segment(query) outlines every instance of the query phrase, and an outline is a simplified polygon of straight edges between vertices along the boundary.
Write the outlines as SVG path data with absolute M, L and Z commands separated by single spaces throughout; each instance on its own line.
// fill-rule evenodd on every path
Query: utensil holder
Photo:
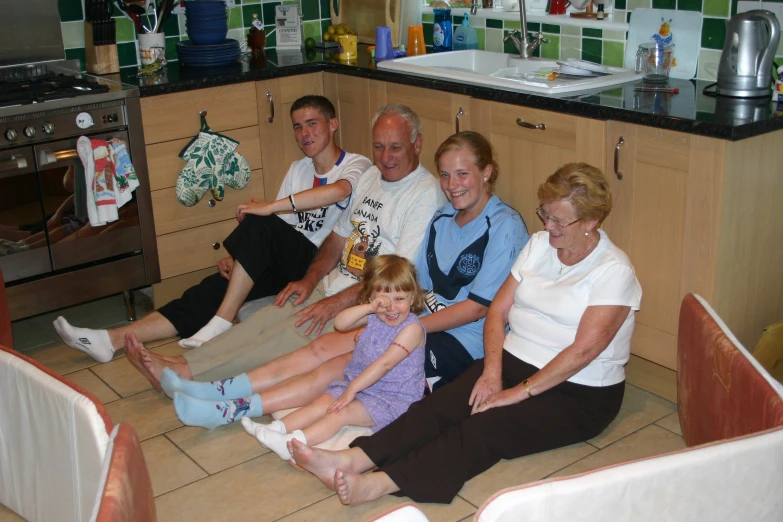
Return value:
M 85 22 L 85 65 L 87 72 L 99 75 L 119 73 L 119 63 L 117 45 L 115 44 L 99 45 L 97 46 L 93 44 L 93 30 L 91 22 Z

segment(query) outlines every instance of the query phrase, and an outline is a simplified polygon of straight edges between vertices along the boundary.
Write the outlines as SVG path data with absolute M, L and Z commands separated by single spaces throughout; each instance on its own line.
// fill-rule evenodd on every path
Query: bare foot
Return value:
M 163 390 L 158 379 L 148 370 L 143 361 L 145 353 L 147 359 L 150 359 L 149 351 L 138 341 L 133 333 L 129 333 L 125 335 L 125 351 L 128 361 L 148 380 L 155 390 L 162 394 Z
M 385 473 L 354 474 L 340 469 L 336 469 L 334 477 L 335 489 L 341 502 L 345 505 L 355 505 L 374 500 L 399 489 L 396 486 Z
M 330 489 L 335 490 L 335 482 L 334 484 L 335 473 L 339 465 L 343 464 L 343 467 L 350 467 L 350 462 L 347 461 L 340 452 L 336 452 L 309 447 L 295 439 L 288 442 L 288 449 L 293 459 L 298 467 L 312 473 L 325 485 Z

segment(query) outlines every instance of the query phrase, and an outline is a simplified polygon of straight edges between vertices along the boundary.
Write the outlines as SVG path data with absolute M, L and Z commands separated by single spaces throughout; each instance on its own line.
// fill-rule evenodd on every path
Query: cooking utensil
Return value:
M 567 58 L 564 63 L 569 66 L 587 70 L 602 75 L 606 75 L 610 74 L 609 68 L 606 66 L 583 60 L 579 60 L 572 58 Z
M 771 12 L 763 10 L 753 10 L 733 16 L 726 24 L 726 38 L 718 68 L 716 92 L 720 95 L 743 98 L 766 97 L 771 96 L 771 69 L 780 37 L 780 27 L 776 16 Z

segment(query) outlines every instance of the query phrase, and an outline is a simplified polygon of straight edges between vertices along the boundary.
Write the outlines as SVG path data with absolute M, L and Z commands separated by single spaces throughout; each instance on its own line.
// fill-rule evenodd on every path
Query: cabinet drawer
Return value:
M 186 138 L 148 145 L 146 149 L 150 183 L 150 189 L 154 191 L 175 186 L 177 177 L 186 164 L 178 155 L 191 140 L 192 136 Z M 237 151 L 247 159 L 252 169 L 260 169 L 262 165 L 259 126 L 253 126 L 224 132 L 222 134 L 239 142 Z
M 253 82 L 248 83 L 202 89 L 192 91 L 142 98 L 141 102 L 143 126 L 146 144 L 156 143 L 184 138 L 190 138 L 196 134 L 200 127 L 199 111 L 207 110 L 207 120 L 212 130 L 221 131 L 257 125 L 258 121 L 255 86 Z
M 236 190 L 229 187 L 225 188 L 225 198 L 221 201 L 214 201 L 209 191 L 196 205 L 189 207 L 184 206 L 177 200 L 174 187 L 151 192 L 156 234 L 161 235 L 235 218 L 235 211 L 238 204 L 250 201 L 251 197 L 263 200 L 264 188 L 262 170 L 252 171 L 250 182 L 244 190 Z M 211 201 L 214 206 L 209 206 Z
M 505 104 L 493 103 L 491 110 L 491 132 L 525 140 L 554 146 L 566 149 L 577 149 L 577 135 L 578 117 Z M 545 130 L 525 128 L 517 124 L 517 119 L 533 125 L 543 124 L 546 128 Z
M 223 241 L 233 230 L 237 223 L 233 218 L 228 220 L 157 237 L 157 242 L 161 276 L 164 279 L 216 265 L 217 261 L 228 254 L 223 247 Z M 219 249 L 212 248 L 215 243 L 219 244 Z

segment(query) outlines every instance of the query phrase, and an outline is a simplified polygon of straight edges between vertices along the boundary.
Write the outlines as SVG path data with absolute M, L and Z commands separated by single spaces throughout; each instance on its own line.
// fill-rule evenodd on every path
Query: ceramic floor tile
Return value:
M 19 516 L 8 508 L 1 504 L 0 505 L 0 522 L 25 522 L 24 519 Z
M 163 434 L 145 441 L 141 444 L 151 479 L 154 495 L 159 496 L 209 475 L 195 463 L 169 440 Z
M 212 475 L 216 473 L 269 452 L 269 451 L 258 443 L 256 439 L 250 436 L 244 431 L 239 422 L 212 430 L 186 426 L 167 433 L 166 436 L 200 466 Z M 259 422 L 271 422 L 271 417 L 264 417 Z
M 120 399 L 120 396 L 116 393 L 103 381 L 94 373 L 89 368 L 68 374 L 67 378 L 96 396 L 104 405 Z
M 401 504 L 412 502 L 408 497 L 385 496 L 375 501 L 352 507 L 342 505 L 335 494 L 328 498 L 282 518 L 277 522 L 362 522 L 370 519 Z M 417 504 L 418 508 L 422 510 L 430 522 L 452 522 L 471 517 L 476 508 L 458 496 L 451 504 Z
M 676 372 L 636 356 L 632 355 L 625 369 L 626 373 L 626 382 L 655 394 L 668 400 L 675 403 L 677 402 L 677 395 Z
M 573 475 L 597 468 L 635 459 L 657 455 L 668 452 L 684 449 L 686 445 L 683 438 L 669 431 L 654 425 L 650 425 L 608 446 L 565 468 L 552 475 L 554 477 Z
M 676 410 L 677 405 L 630 384 L 626 384 L 625 394 L 620 411 L 614 421 L 600 435 L 588 441 L 594 446 L 602 448 L 668 415 Z
M 158 520 L 169 522 L 183 522 L 251 520 L 255 522 L 273 521 L 320 501 L 334 494 L 312 475 L 295 469 L 274 454 L 270 453 L 183 487 L 157 498 L 156 503 Z
M 458 495 L 476 506 L 480 506 L 487 498 L 499 490 L 511 486 L 532 482 L 543 478 L 556 471 L 582 459 L 596 451 L 593 447 L 585 443 L 580 443 L 571 446 L 507 461 L 502 461 L 483 473 L 467 482 Z
M 675 412 L 657 421 L 655 424 L 676 434 L 682 437 L 682 431 L 679 419 L 678 413 Z
M 100 364 L 91 357 L 83 352 L 71 348 L 59 341 L 59 342 L 49 344 L 36 347 L 23 352 L 23 354 L 38 362 L 58 374 L 64 375 Z
M 183 426 L 176 416 L 172 401 L 164 395 L 150 389 L 150 390 L 107 404 L 106 408 L 115 424 L 122 422 L 127 422 L 133 426 L 142 441 Z
M 122 397 L 126 397 L 146 390 L 151 389 L 151 385 L 142 374 L 135 369 L 129 362 L 126 357 L 120 355 L 124 353 L 120 351 L 113 360 L 108 363 L 93 366 L 91 369 L 117 393 Z M 151 349 L 152 352 L 163 355 L 180 355 L 186 351 L 180 347 L 174 341 L 170 341 L 166 344 L 159 345 Z
M 127 397 L 146 390 L 151 389 L 151 385 L 143 375 L 132 366 L 126 357 L 119 357 L 107 363 L 98 365 L 91 368 L 92 371 L 105 382 L 118 394 L 123 397 Z

